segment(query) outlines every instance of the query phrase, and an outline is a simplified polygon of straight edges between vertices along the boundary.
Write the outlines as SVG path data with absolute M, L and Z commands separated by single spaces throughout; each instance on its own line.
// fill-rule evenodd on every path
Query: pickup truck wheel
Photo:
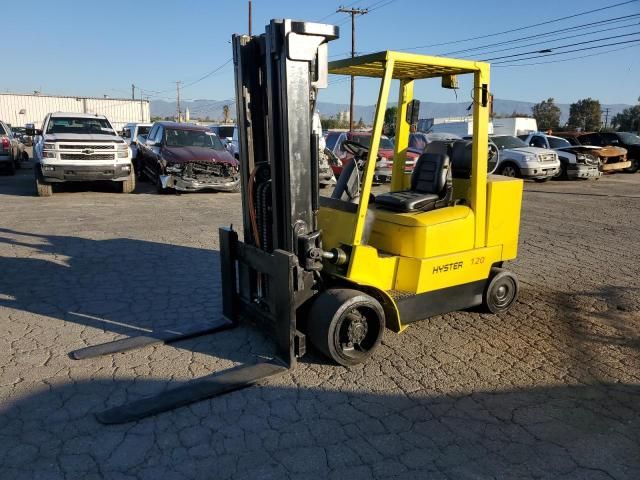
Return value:
M 500 174 L 504 176 L 515 178 L 519 178 L 520 176 L 520 172 L 518 167 L 512 164 L 505 164 L 507 165 L 503 165 L 500 169 Z
M 567 180 L 568 178 L 567 168 L 567 164 L 563 162 L 562 161 L 559 171 L 555 174 L 553 178 L 556 180 Z
M 53 189 L 51 184 L 46 182 L 42 177 L 41 173 L 39 171 L 37 166 L 35 172 L 35 183 L 37 196 L 42 197 L 50 197 L 53 193 Z
M 631 159 L 631 166 L 625 169 L 624 172 L 629 173 L 636 173 L 640 168 L 640 159 Z
M 135 172 L 131 171 L 128 178 L 125 180 L 121 182 L 121 193 L 132 193 L 135 189 L 136 183 L 136 179 Z

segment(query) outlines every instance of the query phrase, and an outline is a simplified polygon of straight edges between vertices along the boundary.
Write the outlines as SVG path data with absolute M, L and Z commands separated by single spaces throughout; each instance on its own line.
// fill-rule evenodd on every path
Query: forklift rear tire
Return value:
M 370 357 L 381 342 L 385 326 L 385 317 L 383 308 L 376 299 L 360 291 L 349 289 L 331 289 L 321 293 L 312 305 L 307 331 L 312 344 L 325 355 L 337 363 L 344 366 L 351 366 L 364 362 Z
M 486 311 L 495 314 L 505 312 L 511 307 L 517 298 L 519 287 L 519 283 L 516 276 L 512 272 L 499 268 L 492 268 L 490 278 L 483 294 L 483 306 Z

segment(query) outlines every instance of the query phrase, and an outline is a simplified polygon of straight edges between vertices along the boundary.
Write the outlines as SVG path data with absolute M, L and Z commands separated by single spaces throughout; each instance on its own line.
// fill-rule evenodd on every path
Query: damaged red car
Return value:
M 161 193 L 171 189 L 180 192 L 187 192 L 205 190 L 228 191 L 232 192 L 239 191 L 240 186 L 239 175 L 239 163 L 225 148 L 220 139 L 206 127 L 190 124 L 167 122 L 155 122 L 147 137 L 139 137 L 139 154 L 135 167 L 139 178 L 145 177 L 154 182 Z

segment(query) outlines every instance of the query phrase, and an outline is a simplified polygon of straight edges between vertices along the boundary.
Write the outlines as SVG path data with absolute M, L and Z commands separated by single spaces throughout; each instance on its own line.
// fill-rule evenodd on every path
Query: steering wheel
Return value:
M 488 160 L 487 164 L 488 168 L 488 173 L 492 173 L 495 171 L 500 159 L 500 150 L 494 142 L 490 140 L 488 146 Z
M 344 140 L 342 144 L 342 148 L 355 157 L 355 158 L 365 160 L 369 151 L 369 148 L 357 142 L 350 140 Z

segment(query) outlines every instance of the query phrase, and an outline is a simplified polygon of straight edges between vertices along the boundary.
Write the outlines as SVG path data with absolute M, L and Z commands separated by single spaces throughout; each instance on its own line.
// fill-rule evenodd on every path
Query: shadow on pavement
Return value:
M 132 397 L 144 381 L 95 380 L 50 388 L 4 406 L 0 419 L 0 478 L 22 479 L 119 478 L 151 479 L 302 478 L 531 478 L 628 479 L 640 477 L 640 385 L 606 384 L 536 388 L 511 391 L 480 392 L 457 396 L 420 393 L 406 394 L 380 394 L 295 388 L 272 384 L 256 387 L 130 424 L 106 427 L 97 423 L 91 412 Z
M 197 329 L 221 318 L 220 264 L 218 251 L 123 238 L 95 240 L 72 236 L 36 235 L 0 228 L 0 242 L 16 247 L 25 247 L 31 250 L 27 256 L 0 256 L 0 306 L 31 313 L 99 330 L 71 329 L 68 324 L 50 325 L 47 329 L 64 329 L 66 338 L 77 339 L 73 349 L 101 343 L 125 336 L 158 336 L 168 329 L 179 332 Z M 247 362 L 251 356 L 243 347 L 248 347 L 253 354 L 271 356 L 274 346 L 251 327 L 238 327 L 243 333 L 223 332 L 225 342 L 213 341 L 211 336 L 181 341 L 174 346 L 235 361 Z

